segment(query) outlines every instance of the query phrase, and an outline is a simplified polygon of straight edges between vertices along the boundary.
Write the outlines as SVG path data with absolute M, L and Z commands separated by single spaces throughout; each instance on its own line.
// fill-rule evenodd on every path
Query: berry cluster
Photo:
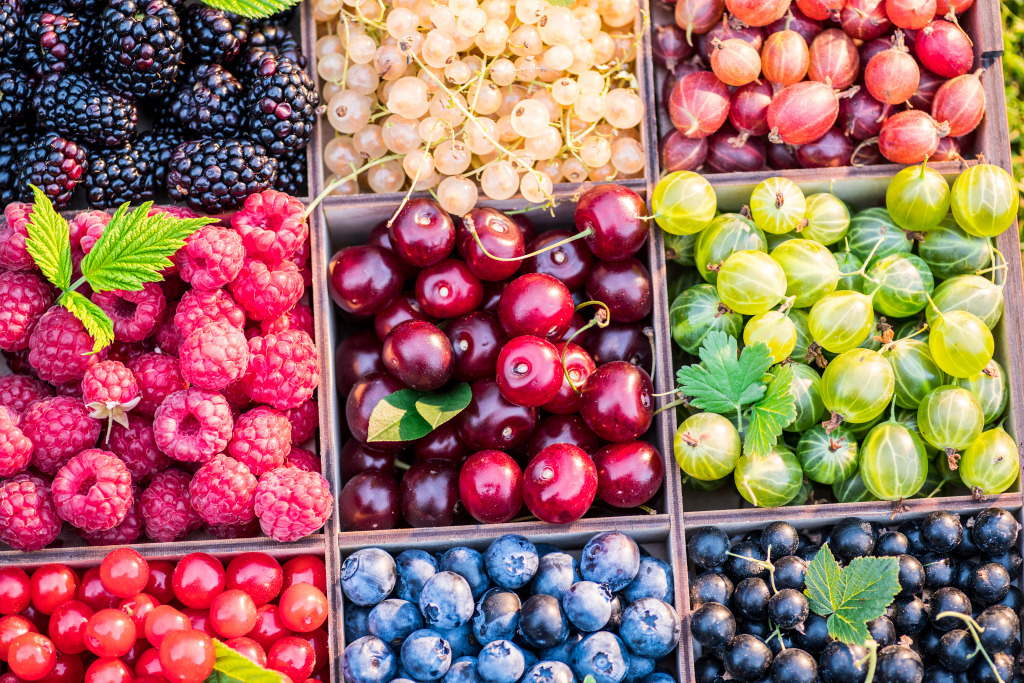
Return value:
M 393 528 L 402 516 L 412 527 L 451 525 L 460 506 L 481 523 L 500 523 L 515 518 L 523 504 L 540 520 L 565 524 L 584 516 L 596 497 L 613 508 L 634 508 L 648 502 L 660 488 L 665 473 L 661 453 L 640 439 L 652 422 L 651 342 L 645 322 L 652 309 L 651 273 L 634 255 L 648 239 L 643 202 L 634 192 L 620 186 L 601 185 L 581 195 L 574 218 L 581 241 L 567 241 L 574 232 L 558 230 L 536 236 L 532 223 L 520 214 L 513 218 L 491 208 L 473 209 L 459 226 L 435 201 L 414 198 L 371 232 L 368 245 L 343 248 L 330 262 L 330 292 L 343 312 L 374 327 L 351 332 L 336 348 L 337 391 L 346 399 L 346 417 L 351 437 L 339 456 L 341 477 L 348 482 L 340 496 L 343 526 L 350 529 Z M 472 400 L 454 419 L 413 442 L 370 439 L 370 415 L 381 400 L 398 390 L 435 391 L 463 382 L 471 384 Z M 402 450 L 412 446 L 412 458 L 399 486 L 392 477 Z M 582 316 L 600 306 L 592 322 Z
M 76 316 L 54 302 L 56 296 L 24 251 L 25 226 L 32 207 L 18 203 L 7 206 L 0 263 L 11 270 L 0 270 L 0 346 L 15 374 L 0 377 L 0 541 L 25 551 L 50 545 L 66 520 L 91 544 L 129 544 L 144 536 L 156 541 L 175 541 L 204 526 L 215 536 L 251 536 L 259 529 L 276 540 L 291 541 L 320 529 L 334 504 L 317 456 L 303 448 L 318 427 L 318 408 L 313 395 L 320 376 L 311 309 L 302 299 L 308 282 L 308 230 L 300 201 L 271 189 L 247 198 L 243 209 L 233 215 L 230 228 L 210 225 L 193 234 L 173 258 L 175 273 L 138 291 L 93 292 L 91 300 L 113 320 L 114 344 L 93 355 L 93 339 Z M 69 223 L 75 264 L 92 249 L 112 216 L 92 210 L 78 215 Z
M 186 555 L 176 562 L 148 561 L 132 549 L 119 548 L 110 552 L 98 566 L 79 572 L 60 564 L 44 565 L 29 574 L 17 567 L 0 568 L 0 662 L 5 662 L 10 672 L 0 675 L 4 683 L 35 681 L 62 683 L 135 681 L 153 683 L 203 683 L 211 674 L 217 657 L 214 638 L 258 665 L 279 672 L 284 683 L 328 681 L 328 653 L 326 575 L 323 559 L 307 555 L 294 557 L 282 565 L 267 553 L 243 553 L 232 558 L 226 567 L 215 557 L 200 552 Z
M 3 5 L 4 38 L 0 39 L 0 124 L 6 131 L 0 146 L 0 206 L 31 199 L 30 183 L 41 188 L 59 209 L 69 205 L 77 191 L 93 209 L 110 209 L 122 203 L 148 200 L 166 194 L 196 210 L 211 213 L 237 208 L 248 194 L 271 188 L 298 195 L 307 194 L 306 151 L 321 99 L 306 71 L 298 40 L 285 27 L 291 13 L 256 21 L 200 4 L 186 6 L 178 0 L 121 0 L 100 2 L 26 4 L 19 0 Z M 152 130 L 141 131 L 140 121 L 152 121 Z
M 718 527 L 701 527 L 691 532 L 686 551 L 698 574 L 690 581 L 691 635 L 700 648 L 695 671 L 696 683 L 715 683 L 724 679 L 786 683 L 861 683 L 873 667 L 875 683 L 1011 682 L 1019 680 L 1020 660 L 1019 620 L 1024 603 L 1020 588 L 1010 584 L 1021 577 L 1021 556 L 1016 542 L 1020 526 L 1012 513 L 991 507 L 972 516 L 935 512 L 892 528 L 855 518 L 845 518 L 831 527 L 808 533 L 777 521 L 735 540 Z M 809 564 L 825 543 L 842 565 L 863 557 L 896 557 L 900 590 L 884 615 L 865 624 L 874 644 L 852 645 L 831 638 L 826 618 L 810 610 L 804 592 Z M 877 646 L 877 662 L 872 666 L 868 648 Z
M 450 683 L 541 683 L 582 681 L 591 677 L 598 683 L 667 683 L 676 679 L 655 666 L 674 651 L 680 636 L 680 621 L 673 604 L 673 579 L 670 565 L 642 551 L 630 537 L 615 531 L 595 535 L 583 548 L 580 560 L 552 546 L 532 543 L 523 536 L 507 535 L 495 539 L 483 554 L 467 547 L 454 547 L 436 557 L 422 550 L 407 550 L 394 557 L 379 548 L 364 548 L 347 557 L 342 567 L 342 588 L 346 598 L 345 617 L 346 648 L 341 662 L 345 680 L 350 683 L 408 683 L 441 679 Z

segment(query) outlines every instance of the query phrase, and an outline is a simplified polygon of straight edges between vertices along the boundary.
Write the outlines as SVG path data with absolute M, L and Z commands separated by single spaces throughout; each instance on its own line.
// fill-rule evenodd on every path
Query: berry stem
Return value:
M 326 197 L 330 195 L 337 186 L 355 178 L 365 171 L 373 167 L 389 161 L 403 158 L 405 156 L 396 154 L 379 158 L 367 163 L 346 176 L 336 179 L 328 184 L 324 189 L 310 204 L 304 212 L 303 216 L 306 220 L 315 209 Z
M 569 375 L 565 362 L 565 352 L 571 342 L 578 336 L 587 330 L 595 326 L 602 327 L 607 327 L 610 321 L 610 312 L 607 305 L 603 302 L 599 301 L 588 301 L 577 306 L 575 310 L 577 311 L 586 306 L 592 305 L 596 305 L 601 307 L 597 314 L 587 323 L 569 337 L 563 346 L 560 361 L 563 371 L 563 375 L 571 388 L 578 396 L 581 392 L 574 383 Z
M 868 670 L 865 679 L 865 683 L 872 683 L 876 668 L 877 662 L 877 642 L 872 639 L 865 641 L 864 646 L 868 649 L 868 653 L 865 658 L 858 663 L 858 665 L 867 661 L 868 665 Z
M 980 652 L 991 667 L 998 683 L 1004 683 L 994 663 L 989 654 L 982 646 L 980 640 L 979 633 L 985 631 L 971 616 L 962 614 L 954 611 L 946 611 L 938 614 L 933 618 L 936 620 L 946 617 L 952 617 L 960 619 L 965 622 L 976 644 L 976 649 L 975 654 Z
M 464 218 L 464 225 L 471 235 L 479 248 L 487 257 L 500 262 L 518 262 L 541 254 L 556 248 L 589 236 L 593 234 L 593 230 L 590 226 L 583 231 L 569 238 L 563 239 L 544 248 L 519 257 L 502 257 L 491 254 L 482 243 L 473 223 L 470 219 Z

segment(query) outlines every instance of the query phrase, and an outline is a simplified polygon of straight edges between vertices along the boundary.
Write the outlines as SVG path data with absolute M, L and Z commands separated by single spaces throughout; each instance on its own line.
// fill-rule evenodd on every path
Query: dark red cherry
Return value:
M 577 446 L 592 456 L 600 447 L 602 443 L 578 415 L 552 415 L 540 421 L 533 433 L 527 445 L 527 456 L 532 459 L 543 449 L 553 444 L 560 443 L 567 443 Z
M 499 320 L 507 334 L 512 337 L 531 335 L 554 341 L 560 340 L 571 324 L 574 312 L 573 300 L 569 289 L 560 281 L 551 275 L 533 273 L 519 276 L 507 286 L 501 296 L 498 309 Z
M 543 273 L 555 277 L 571 290 L 575 290 L 583 286 L 594 262 L 594 257 L 582 241 L 576 241 L 553 248 L 524 260 L 521 273 Z M 527 254 L 540 251 L 549 246 L 573 236 L 573 232 L 566 230 L 552 230 L 529 242 L 526 248 Z
M 635 440 L 647 431 L 653 419 L 653 387 L 649 375 L 639 367 L 623 361 L 615 361 L 601 366 L 589 377 L 582 390 L 580 415 L 598 437 L 610 442 L 623 442 Z
M 394 473 L 396 454 L 395 450 L 378 450 L 353 438 L 346 441 L 340 450 L 338 457 L 340 477 L 346 480 L 362 472 L 371 470 L 383 472 L 390 475 Z
M 523 235 L 519 227 L 510 217 L 493 208 L 475 208 L 466 215 L 457 230 L 457 244 L 458 250 L 468 264 L 473 273 L 482 280 L 495 281 L 510 278 L 519 268 L 521 261 L 497 261 L 486 254 L 504 258 L 520 258 L 526 253 Z M 479 238 L 480 244 L 473 237 L 473 229 Z
M 501 280 L 499 281 L 484 281 L 483 286 L 483 294 L 479 309 L 493 314 L 497 315 L 501 297 L 505 289 L 512 280 Z
M 465 262 L 449 259 L 423 269 L 417 278 L 415 286 L 416 299 L 425 313 L 439 319 L 455 318 L 470 312 L 478 307 L 482 298 L 483 291 L 480 279 L 472 273 Z
M 558 352 L 552 343 L 542 338 L 530 335 L 523 335 L 512 339 L 503 347 L 498 357 L 496 377 L 499 389 L 504 397 L 511 402 L 523 406 L 538 407 L 553 399 L 558 393 L 562 383 L 563 375 Z
M 431 323 L 419 320 L 408 320 L 397 325 L 389 333 L 383 343 L 382 357 L 387 370 L 410 388 L 420 391 L 431 391 L 439 388 L 448 382 L 452 375 L 452 347 L 445 333 Z
M 555 397 L 541 406 L 548 412 L 565 415 L 578 412 L 580 405 L 580 392 L 589 375 L 595 371 L 596 367 L 588 353 L 581 347 L 574 343 L 562 342 L 554 345 L 564 368 L 561 385 Z M 569 380 L 573 381 L 571 386 Z
M 366 244 L 384 248 L 394 253 L 395 251 L 390 240 L 389 229 L 387 225 L 387 221 L 382 221 L 373 228 L 367 238 Z M 399 257 L 399 261 L 404 279 L 413 279 L 418 272 L 418 268 L 406 262 Z
M 604 328 L 592 328 L 585 333 L 585 337 L 581 344 L 590 354 L 597 366 L 616 361 L 625 361 L 641 367 L 649 372 L 652 367 L 652 342 L 645 332 L 646 326 L 639 324 L 618 324 L 613 322 Z
M 452 321 L 444 328 L 452 347 L 454 372 L 453 377 L 457 380 L 471 383 L 481 379 L 494 377 L 498 355 L 508 338 L 495 316 L 483 311 L 474 311 Z
M 524 242 L 528 244 L 536 238 L 537 234 L 537 230 L 532 220 L 524 213 L 517 213 L 510 216 L 512 219 L 520 229 L 524 238 Z
M 520 467 L 509 455 L 497 450 L 486 450 L 474 454 L 463 464 L 459 478 L 459 492 L 462 503 L 468 513 L 479 522 L 487 524 L 507 522 L 516 516 L 522 507 L 522 490 L 523 476 Z
M 634 258 L 612 261 L 598 261 L 591 270 L 586 286 L 587 295 L 592 299 L 604 302 L 609 307 L 610 319 L 615 322 L 626 323 L 639 321 L 651 313 L 653 303 L 651 279 L 650 274 L 640 261 Z
M 334 358 L 335 362 L 335 378 L 337 391 L 340 396 L 347 397 L 349 391 L 359 379 L 373 372 L 385 370 L 381 356 L 382 344 L 373 331 L 365 330 L 356 330 L 337 345 Z
M 472 451 L 462 443 L 458 436 L 454 421 L 444 422 L 428 434 L 413 443 L 413 450 L 415 461 L 420 462 L 432 459 L 441 459 L 450 460 L 459 464 L 463 462 L 471 455 Z
M 448 257 L 455 245 L 455 228 L 451 218 L 434 200 L 427 198 L 415 198 L 410 200 L 393 216 L 389 230 L 389 238 L 395 252 L 402 260 L 415 266 L 424 267 L 441 261 Z
M 391 476 L 378 471 L 366 471 L 348 480 L 338 497 L 340 520 L 344 531 L 360 531 L 380 529 L 393 529 L 399 521 L 399 486 Z
M 580 345 L 584 344 L 591 329 L 594 328 L 589 328 L 585 331 L 581 331 L 587 322 L 580 313 L 576 312 L 569 327 L 563 335 L 561 341 L 565 341 L 572 340 L 572 342 Z
M 578 520 L 588 511 L 595 497 L 597 486 L 597 473 L 593 460 L 583 450 L 570 444 L 560 443 L 547 447 L 531 460 L 524 473 L 523 496 L 526 506 L 539 520 L 551 523 L 564 524 Z
M 346 418 L 349 429 L 354 438 L 363 443 L 368 443 L 369 419 L 373 410 L 379 402 L 389 395 L 406 387 L 402 382 L 387 372 L 374 372 L 359 380 L 350 391 L 346 403 Z M 371 447 L 382 450 L 397 450 L 405 446 L 404 442 L 374 442 Z
M 448 526 L 454 522 L 455 508 L 459 502 L 458 489 L 459 468 L 457 464 L 444 460 L 432 460 L 415 464 L 403 475 L 400 486 L 400 504 L 403 517 L 412 527 L 425 527 Z
M 335 254 L 329 265 L 330 294 L 335 303 L 345 312 L 357 315 L 372 315 L 384 309 L 400 292 L 403 280 L 399 259 L 394 253 L 377 246 L 363 245 L 344 248 Z
M 533 408 L 518 406 L 506 400 L 499 391 L 496 380 L 487 379 L 477 381 L 471 385 L 473 399 L 469 406 L 455 418 L 459 438 L 464 444 L 475 451 L 486 450 L 496 450 L 509 451 L 525 443 L 529 438 L 537 422 L 537 411 Z
M 406 291 L 401 293 L 387 306 L 374 316 L 374 330 L 378 338 L 382 342 L 392 328 L 402 322 L 409 320 L 420 320 L 430 322 L 435 321 L 425 313 L 415 297 L 414 293 Z
M 598 477 L 597 497 L 616 508 L 632 508 L 646 503 L 657 493 L 664 479 L 664 464 L 661 454 L 650 444 L 639 441 L 633 441 L 607 445 L 593 455 Z
M 623 186 L 603 183 L 584 192 L 576 206 L 574 220 L 577 233 L 590 232 L 584 240 L 592 253 L 599 259 L 618 260 L 630 257 L 637 252 L 647 239 L 649 229 L 645 204 L 638 194 Z

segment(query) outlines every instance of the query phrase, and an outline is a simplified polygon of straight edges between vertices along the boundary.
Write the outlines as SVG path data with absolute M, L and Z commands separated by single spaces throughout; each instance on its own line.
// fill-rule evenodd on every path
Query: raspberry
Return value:
M 145 354 L 153 352 L 155 345 L 155 341 L 151 338 L 140 342 L 124 342 L 114 341 L 108 349 L 107 360 L 116 360 L 126 365 Z
M 311 336 L 315 336 L 312 308 L 306 304 L 298 304 L 293 308 L 279 317 L 265 319 L 260 322 L 260 327 L 262 334 L 277 333 L 290 329 L 296 329 L 305 332 Z
M 179 302 L 174 314 L 174 322 L 183 338 L 187 338 L 191 334 L 208 323 L 220 321 L 226 322 L 239 329 L 244 327 L 245 313 L 225 289 L 202 290 L 195 289 L 185 293 Z
M 145 284 L 141 291 L 126 291 L 118 290 L 94 293 L 90 299 L 112 319 L 115 339 L 126 342 L 140 341 L 153 334 L 163 321 L 166 305 L 166 299 L 162 290 L 158 284 L 150 282 Z
M 331 515 L 333 508 L 333 500 L 327 480 L 318 473 L 304 471 L 297 468 L 285 467 L 268 472 L 260 477 L 255 496 L 255 512 L 259 519 L 262 532 L 280 542 L 291 542 L 302 538 L 320 529 Z
M 205 527 L 206 532 L 215 538 L 224 539 L 246 539 L 258 536 L 260 530 L 258 520 L 254 518 L 249 523 L 242 525 L 213 525 L 207 524 Z
M 89 253 L 95 244 L 102 235 L 105 228 L 109 223 L 112 217 L 108 212 L 93 210 L 79 213 L 69 222 L 70 236 L 72 247 L 79 249 L 85 254 Z
M 198 218 L 203 216 L 186 207 L 173 205 L 165 205 L 163 206 L 153 206 L 150 210 L 148 215 L 152 216 L 158 213 L 165 213 L 177 218 Z
M 288 330 L 279 334 L 271 334 L 249 340 L 250 359 L 249 367 L 244 379 L 250 398 L 259 403 L 265 403 L 281 410 L 295 408 L 311 398 L 319 380 L 319 363 L 316 348 L 311 338 L 306 333 L 295 330 Z
M 36 270 L 36 264 L 26 249 L 27 224 L 32 212 L 32 204 L 15 202 L 7 205 L 4 211 L 4 221 L 0 222 L 0 267 L 6 268 L 10 270 Z
M 106 358 L 106 349 L 94 354 L 93 349 L 94 342 L 81 321 L 63 307 L 56 306 L 49 309 L 39 320 L 29 339 L 29 361 L 40 378 L 55 384 L 81 380 L 87 368 Z
M 141 398 L 135 377 L 125 365 L 118 361 L 107 360 L 93 366 L 86 371 L 81 387 L 83 400 L 91 411 L 90 417 L 108 422 L 108 438 L 111 424 L 116 422 L 127 427 L 127 412 L 137 406 Z
M 173 314 L 166 316 L 163 322 L 157 330 L 155 337 L 156 342 L 159 348 L 166 354 L 177 355 L 180 344 L 182 340 L 182 336 L 175 323 Z
M 298 199 L 276 190 L 267 190 L 247 197 L 243 209 L 232 215 L 232 226 L 241 236 L 249 257 L 264 260 L 278 260 L 288 258 L 294 254 L 308 237 L 308 229 L 305 219 L 303 205 Z
M 220 391 L 232 408 L 233 413 L 237 413 L 243 409 L 248 407 L 252 402 L 247 393 L 243 380 L 237 380 Z
M 10 480 L 0 483 L 0 540 L 13 548 L 23 551 L 39 550 L 54 541 L 61 531 L 62 523 L 56 512 L 50 489 L 41 478 L 28 474 L 19 474 Z
M 107 448 L 125 464 L 131 475 L 134 482 L 139 483 L 167 468 L 170 464 L 170 458 L 156 446 L 151 419 L 140 415 L 133 414 L 127 417 L 128 423 L 126 427 L 115 423 L 106 444 Z
M 79 533 L 85 541 L 93 546 L 127 545 L 136 542 L 140 535 L 144 524 L 140 508 L 141 489 L 137 486 L 132 486 L 132 492 L 133 500 L 121 522 L 116 526 L 108 530 L 88 532 L 83 530 Z
M 322 464 L 320 458 L 309 450 L 293 446 L 286 460 L 286 466 L 297 468 L 304 471 L 319 473 L 322 471 Z
M 19 413 L 12 408 L 6 407 L 0 407 L 0 478 L 8 478 L 20 473 L 27 468 L 32 458 L 33 444 L 31 440 L 25 436 L 19 425 L 21 418 Z
M 34 444 L 33 465 L 44 473 L 52 476 L 76 454 L 95 445 L 101 431 L 101 423 L 89 416 L 89 410 L 80 399 L 64 396 L 58 396 L 40 400 L 30 405 L 24 413 L 20 428 Z
M 293 261 L 302 273 L 305 288 L 312 286 L 312 273 L 308 262 L 310 253 L 310 243 L 307 239 L 295 253 L 288 260 Z
M 297 445 L 303 444 L 313 437 L 319 425 L 319 411 L 316 399 L 311 399 L 294 408 L 283 411 L 291 424 L 292 444 Z
M 107 451 L 93 448 L 85 450 L 72 458 L 56 475 L 52 484 L 52 493 L 55 507 L 59 516 L 76 527 L 90 531 L 108 530 L 118 525 L 125 516 L 132 501 L 131 476 L 124 464 L 113 454 Z
M 134 375 L 139 386 L 142 399 L 136 407 L 136 412 L 151 418 L 168 395 L 186 388 L 187 384 L 181 374 L 178 360 L 174 356 L 160 353 L 148 353 L 128 363 Z
M 155 475 L 150 484 L 142 494 L 140 508 L 147 536 L 154 541 L 163 542 L 170 542 L 184 538 L 188 533 L 202 525 L 202 520 L 190 504 L 189 484 L 192 478 L 183 472 L 172 468 Z
M 177 253 L 176 257 L 181 278 L 197 289 L 215 289 L 232 282 L 242 269 L 245 253 L 242 238 L 236 233 L 227 229 L 209 225 L 200 229 L 189 237 L 184 246 Z
M 34 375 L 34 371 L 28 361 L 28 357 L 29 353 L 28 348 L 13 352 L 8 352 L 0 350 L 0 354 L 6 362 L 10 370 L 16 374 L 27 375 Z
M 221 394 L 193 387 L 168 396 L 156 411 L 153 426 L 155 440 L 158 447 L 172 458 L 185 462 L 205 462 L 225 449 L 231 437 L 233 424 L 229 406 Z
M 53 396 L 52 388 L 44 382 L 25 375 L 5 375 L 0 377 L 0 405 L 10 407 L 22 414 L 34 401 Z
M 28 348 L 29 338 L 39 319 L 49 307 L 54 297 L 52 288 L 41 278 L 32 272 L 2 271 L 0 275 L 0 350 L 13 351 Z
M 246 257 L 244 265 L 231 285 L 231 290 L 235 299 L 252 319 L 261 320 L 278 317 L 294 307 L 301 297 L 304 290 L 301 273 L 292 261 L 275 261 L 266 263 Z
M 257 484 L 257 479 L 246 465 L 231 457 L 221 455 L 215 457 L 201 467 L 193 477 L 189 488 L 192 506 L 208 525 L 242 525 L 250 522 L 255 518 L 254 507 L 254 495 Z
M 259 476 L 282 465 L 290 450 L 291 436 L 291 426 L 286 416 L 277 410 L 261 406 L 249 411 L 241 416 L 235 424 L 231 441 L 228 446 L 228 452 L 231 456 L 247 466 L 255 474 Z
M 209 323 L 187 337 L 179 347 L 179 356 L 181 371 L 186 381 L 201 388 L 215 391 L 224 388 L 244 375 L 249 359 L 249 352 L 244 333 L 229 322 L 220 321 Z

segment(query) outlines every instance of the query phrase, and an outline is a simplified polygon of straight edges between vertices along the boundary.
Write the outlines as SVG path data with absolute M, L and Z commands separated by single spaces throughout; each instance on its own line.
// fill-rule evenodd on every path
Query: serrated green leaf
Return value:
M 204 4 L 214 8 L 232 12 L 250 19 L 266 18 L 291 6 L 297 4 L 299 0 L 203 0 Z
M 230 648 L 217 639 L 213 639 L 215 654 L 214 670 L 204 683 L 282 683 L 283 680 L 280 673 L 262 668 L 243 655 Z
M 689 403 L 702 410 L 728 415 L 740 412 L 743 407 L 761 399 L 765 392 L 764 373 L 772 364 L 770 351 L 765 343 L 759 342 L 745 347 L 737 358 L 737 340 L 724 332 L 715 330 L 707 335 L 698 353 L 702 363 L 680 368 L 676 373 L 680 392 L 690 398 Z
M 873 620 L 882 615 L 901 588 L 898 578 L 899 566 L 898 559 L 894 557 L 857 557 L 843 571 L 845 578 L 845 591 L 844 600 L 837 613 L 841 611 L 843 615 L 857 621 L 866 622 Z
M 849 644 L 855 644 L 862 645 L 870 638 L 870 634 L 865 623 L 850 620 L 839 613 L 833 613 L 826 621 L 826 626 L 830 636 L 834 639 Z
M 65 308 L 81 321 L 86 330 L 94 340 L 93 353 L 97 353 L 111 344 L 114 340 L 113 327 L 112 322 L 105 312 L 83 295 L 74 291 L 64 293 L 59 302 Z
M 415 409 L 432 430 L 453 418 L 468 406 L 472 398 L 472 393 L 468 383 L 461 383 L 449 392 L 441 393 L 430 393 L 420 396 L 415 403 Z
M 782 365 L 776 371 L 763 397 L 751 407 L 750 420 L 744 439 L 744 452 L 750 455 L 765 456 L 774 448 L 784 428 L 796 418 L 796 412 L 794 398 L 789 392 L 794 374 L 792 368 L 787 365 Z
M 424 394 L 411 389 L 403 389 L 382 398 L 370 413 L 367 442 L 392 441 L 406 441 L 418 439 L 430 433 L 432 428 L 417 411 L 416 403 Z
M 46 278 L 54 285 L 62 290 L 67 290 L 70 286 L 70 280 L 72 269 L 69 235 L 69 226 L 66 220 L 56 212 L 49 198 L 36 186 L 30 185 L 34 195 L 33 209 L 27 225 L 26 249 Z
M 810 609 L 821 616 L 827 617 L 834 612 L 836 605 L 840 603 L 845 590 L 840 567 L 826 542 L 818 551 L 808 566 L 805 578 L 805 588 L 804 593 L 808 600 Z

